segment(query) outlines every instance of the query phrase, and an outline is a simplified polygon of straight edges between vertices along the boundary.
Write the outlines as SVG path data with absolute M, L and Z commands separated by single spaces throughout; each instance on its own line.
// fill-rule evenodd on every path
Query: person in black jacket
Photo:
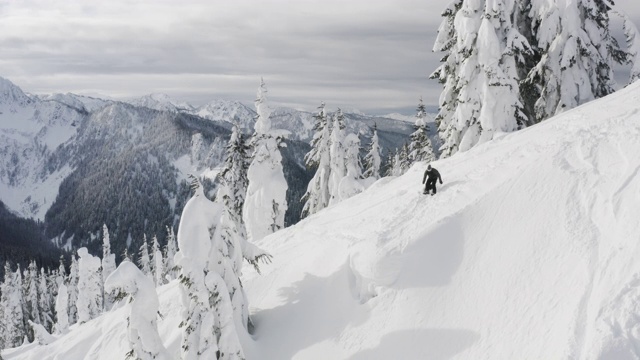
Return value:
M 437 169 L 431 167 L 429 164 L 426 171 L 425 171 L 422 183 L 425 184 L 426 179 L 426 185 L 424 190 L 424 194 L 428 194 L 431 189 L 432 191 L 431 195 L 436 194 L 436 182 L 438 179 L 441 185 L 443 183 L 440 174 Z

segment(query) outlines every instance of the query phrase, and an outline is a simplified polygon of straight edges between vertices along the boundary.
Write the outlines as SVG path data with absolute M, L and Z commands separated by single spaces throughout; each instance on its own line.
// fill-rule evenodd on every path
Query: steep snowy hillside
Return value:
M 640 225 L 636 219 L 640 209 L 640 112 L 640 83 L 520 132 L 503 136 L 466 152 L 432 164 L 442 172 L 444 183 L 435 197 L 422 195 L 420 181 L 426 164 L 417 164 L 401 178 L 384 178 L 363 193 L 311 216 L 298 224 L 267 237 L 258 244 L 273 253 L 273 264 L 263 267 L 262 276 L 245 267 L 245 283 L 256 333 L 242 340 L 247 359 L 637 359 L 640 355 L 640 262 Z M 110 359 L 126 352 L 126 311 L 122 308 L 72 330 L 47 346 L 28 345 L 3 351 L 4 359 Z M 180 331 L 178 284 L 174 282 L 158 289 L 161 303 L 159 325 L 164 344 L 174 356 L 179 353 Z

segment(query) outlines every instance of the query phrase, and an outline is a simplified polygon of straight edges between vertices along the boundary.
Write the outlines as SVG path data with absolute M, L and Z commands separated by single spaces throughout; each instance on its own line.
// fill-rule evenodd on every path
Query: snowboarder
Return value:
M 440 174 L 437 169 L 431 167 L 431 165 L 428 165 L 423 178 L 422 183 L 425 184 L 426 179 L 426 185 L 423 193 L 426 194 L 431 190 L 432 190 L 431 196 L 436 194 L 436 180 L 439 180 L 440 184 L 443 184 Z

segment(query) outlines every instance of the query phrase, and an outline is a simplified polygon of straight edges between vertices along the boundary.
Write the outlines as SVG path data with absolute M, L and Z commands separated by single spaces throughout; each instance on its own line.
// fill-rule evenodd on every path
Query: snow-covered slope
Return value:
M 263 239 L 259 244 L 275 256 L 260 276 L 247 268 L 244 281 L 256 330 L 252 338 L 243 339 L 247 359 L 637 359 L 640 355 L 640 241 L 640 156 L 640 83 L 517 133 L 506 135 L 461 154 L 433 163 L 445 181 L 434 198 L 420 194 L 423 164 L 417 164 L 401 178 L 384 178 L 363 193 Z M 70 333 L 47 346 L 28 345 L 3 352 L 4 359 L 110 359 L 127 351 L 125 311 L 119 310 L 75 328 Z M 179 302 L 176 282 L 158 289 L 161 305 L 160 332 L 171 354 L 179 354 Z
M 418 193 L 425 164 L 418 164 L 400 178 L 381 180 L 364 193 L 265 239 L 260 245 L 274 253 L 274 264 L 264 270 L 262 276 L 249 276 L 245 281 L 257 328 L 256 341 L 249 344 L 253 358 L 348 359 L 634 359 L 638 358 L 640 302 L 640 226 L 636 218 L 640 210 L 640 114 L 638 110 L 640 83 L 620 92 L 523 131 L 506 136 L 468 152 L 432 164 L 442 172 L 445 183 L 436 197 L 426 197 Z

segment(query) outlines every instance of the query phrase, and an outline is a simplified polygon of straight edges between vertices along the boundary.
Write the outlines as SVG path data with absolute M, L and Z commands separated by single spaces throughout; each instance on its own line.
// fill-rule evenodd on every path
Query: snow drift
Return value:
M 247 359 L 636 359 L 640 357 L 640 226 L 637 220 L 640 209 L 640 83 L 522 131 L 502 136 L 464 153 L 431 164 L 442 173 L 444 183 L 435 197 L 422 196 L 420 183 L 426 164 L 418 163 L 405 176 L 381 179 L 365 192 L 318 213 L 293 226 L 264 238 L 259 244 L 274 256 L 272 265 L 263 267 L 262 275 L 246 273 L 244 281 L 256 330 L 252 339 L 242 339 Z M 70 332 L 45 346 L 31 344 L 3 352 L 4 359 L 114 359 L 127 351 L 125 312 L 120 308 L 80 326 L 72 326 Z M 179 354 L 179 306 L 177 282 L 158 288 L 160 303 L 159 333 L 171 355 Z

